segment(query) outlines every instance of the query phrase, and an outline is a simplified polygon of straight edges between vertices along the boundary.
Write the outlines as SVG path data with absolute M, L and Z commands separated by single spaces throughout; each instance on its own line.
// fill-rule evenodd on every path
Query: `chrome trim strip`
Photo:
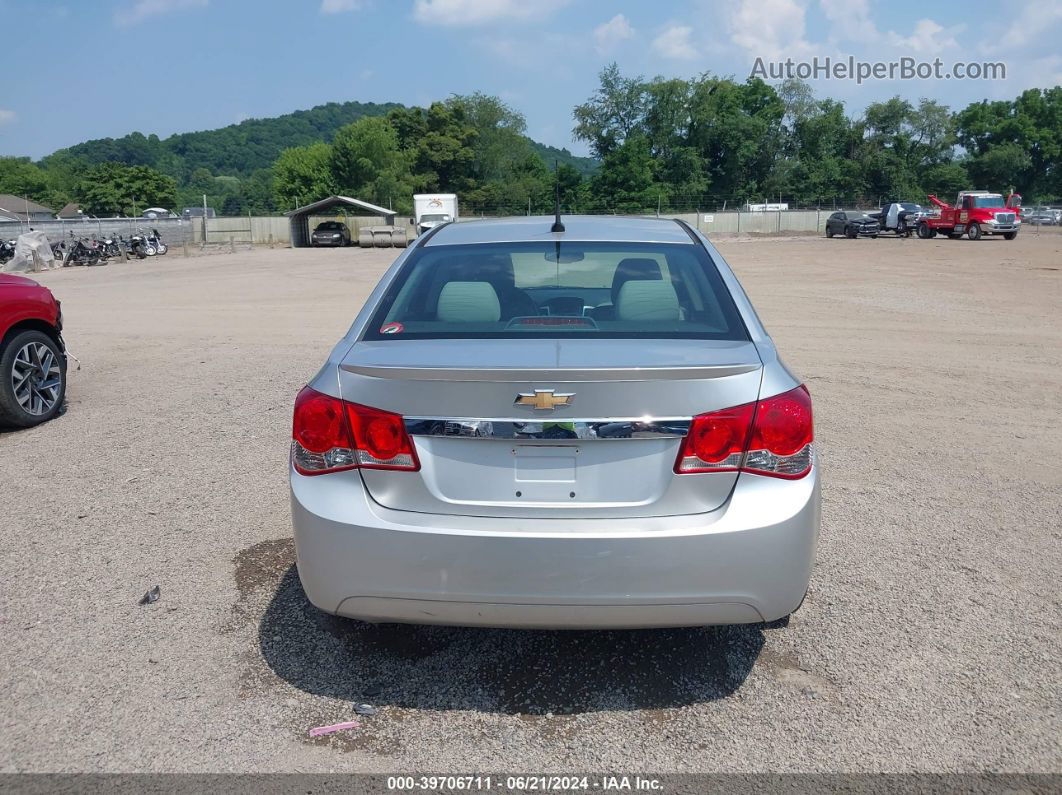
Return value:
M 598 440 L 682 438 L 687 435 L 691 421 L 691 417 L 673 418 L 571 419 L 562 418 L 531 420 L 524 418 L 488 419 L 426 417 L 408 417 L 404 419 L 406 431 L 412 436 L 431 437 L 455 437 L 475 439 L 529 440 L 542 439 L 561 441 L 566 440 Z
M 406 380 L 484 381 L 490 382 L 555 381 L 561 382 L 580 381 L 634 381 L 652 379 L 678 380 L 712 378 L 743 374 L 757 370 L 761 367 L 761 362 L 736 364 L 652 367 L 608 368 L 475 368 L 411 367 L 372 365 L 340 364 L 341 369 L 356 374 L 379 378 Z

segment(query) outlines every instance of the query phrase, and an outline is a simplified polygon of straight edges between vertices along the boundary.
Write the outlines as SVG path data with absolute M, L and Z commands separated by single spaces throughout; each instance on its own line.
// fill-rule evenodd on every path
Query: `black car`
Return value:
M 326 221 L 317 225 L 311 236 L 311 246 L 348 246 L 352 243 L 350 231 L 345 223 L 334 221 Z
M 877 221 L 865 213 L 856 211 L 837 211 L 830 215 L 826 223 L 826 237 L 831 238 L 836 234 L 842 234 L 850 239 L 861 236 L 877 237 L 880 231 L 880 227 Z

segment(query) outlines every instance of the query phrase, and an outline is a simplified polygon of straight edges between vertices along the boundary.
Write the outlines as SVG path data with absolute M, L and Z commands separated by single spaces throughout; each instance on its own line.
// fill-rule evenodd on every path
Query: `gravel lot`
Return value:
M 824 527 L 811 594 L 787 630 L 740 629 L 566 633 L 371 626 L 332 618 L 307 605 L 295 571 L 287 502 L 286 460 L 292 399 L 348 325 L 394 250 L 266 250 L 71 269 L 40 276 L 64 303 L 68 343 L 83 365 L 70 373 L 68 412 L 42 428 L 0 434 L 0 471 L 5 495 L 0 531 L 0 769 L 7 771 L 681 771 L 1059 771 L 1062 531 L 1062 235 L 1046 233 L 1007 241 L 784 239 L 720 242 L 792 368 L 806 379 L 816 401 L 817 433 L 824 462 Z M 353 718 L 352 704 L 363 700 L 381 708 L 356 731 L 309 740 L 307 728 Z M 157 582 L 162 599 L 142 608 L 137 599 Z

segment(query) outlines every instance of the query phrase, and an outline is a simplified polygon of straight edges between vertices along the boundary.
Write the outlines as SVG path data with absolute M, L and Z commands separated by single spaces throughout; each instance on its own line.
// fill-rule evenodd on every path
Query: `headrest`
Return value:
M 510 256 L 493 254 L 450 257 L 439 262 L 436 268 L 437 283 L 455 281 L 483 281 L 502 287 L 512 287 L 515 283 L 513 263 Z
M 439 295 L 437 306 L 437 319 L 446 322 L 497 322 L 501 316 L 500 302 L 496 291 L 492 285 L 485 281 L 451 281 L 444 285 Z
M 616 304 L 616 317 L 621 320 L 666 321 L 680 319 L 680 306 L 676 292 L 671 283 L 660 280 L 632 280 L 622 285 Z
M 618 263 L 612 282 L 611 293 L 613 304 L 617 301 L 620 290 L 625 283 L 634 280 L 662 280 L 660 265 L 656 260 L 649 258 L 625 258 Z

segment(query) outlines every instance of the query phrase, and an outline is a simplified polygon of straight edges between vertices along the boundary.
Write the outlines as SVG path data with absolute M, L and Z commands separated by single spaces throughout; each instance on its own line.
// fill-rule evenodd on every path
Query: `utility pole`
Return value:
M 203 207 L 202 236 L 202 241 L 205 246 L 207 239 L 207 195 L 203 193 Z

